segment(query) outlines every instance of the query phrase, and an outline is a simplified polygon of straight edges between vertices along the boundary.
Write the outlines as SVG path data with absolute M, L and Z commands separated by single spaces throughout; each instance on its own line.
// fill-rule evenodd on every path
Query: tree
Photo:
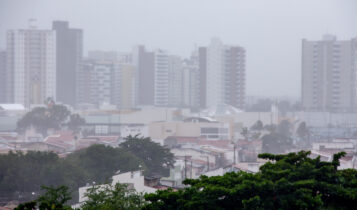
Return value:
M 54 104 L 55 105 L 48 106 L 47 108 L 43 107 L 37 107 L 33 109 L 29 112 L 24 115 L 17 123 L 17 130 L 18 132 L 23 133 L 27 129 L 31 127 L 33 127 L 44 136 L 47 136 L 47 132 L 49 128 L 55 129 L 59 129 L 61 126 L 63 122 L 65 122 L 70 114 L 70 112 L 66 107 L 62 105 L 58 105 Z
M 278 125 L 277 129 L 277 133 L 281 135 L 286 138 L 290 138 L 291 136 L 291 123 L 287 120 L 282 120 Z
M 289 149 L 293 146 L 293 142 L 291 136 L 291 125 L 289 121 L 285 120 L 283 120 L 277 125 L 279 126 L 271 125 L 269 126 L 271 127 L 266 127 L 266 129 L 270 130 L 270 133 L 263 136 L 262 139 L 262 148 L 263 152 L 274 153 L 274 154 L 281 153 L 282 153 Z
M 47 191 L 43 194 L 44 195 L 39 196 L 36 200 L 21 204 L 14 210 L 34 210 L 40 208 L 38 209 L 49 210 L 70 210 L 71 208 L 70 206 L 66 205 L 66 201 L 67 203 L 71 198 L 70 194 L 68 190 L 68 187 L 64 186 L 60 186 L 56 188 L 54 187 L 49 187 L 43 186 L 42 189 Z
M 120 148 L 114 148 L 102 145 L 94 145 L 82 150 L 76 151 L 65 158 L 59 158 L 57 154 L 50 152 L 41 152 L 29 151 L 25 154 L 21 152 L 10 152 L 7 154 L 0 154 L 0 197 L 7 197 L 9 201 L 15 199 L 24 202 L 33 199 L 32 192 L 38 195 L 41 191 L 40 186 L 56 186 L 65 185 L 70 187 L 73 199 L 78 198 L 78 193 L 75 193 L 79 187 L 84 185 L 89 182 L 103 183 L 107 181 L 118 171 L 124 172 L 137 170 L 141 169 L 146 170 L 144 162 L 130 152 Z
M 240 134 L 244 137 L 245 140 L 248 140 L 249 132 L 248 128 L 247 127 L 243 127 Z
M 94 186 L 88 189 L 85 195 L 88 198 L 81 207 L 83 210 L 112 209 L 126 209 L 130 210 L 139 209 L 144 205 L 145 201 L 142 194 L 136 193 L 136 191 L 128 187 L 128 185 L 124 184 L 117 183 L 116 185 L 112 186 L 113 185 L 108 185 Z
M 296 131 L 297 134 L 300 139 L 303 143 L 304 145 L 308 145 L 309 144 L 308 140 L 309 141 L 310 132 L 308 128 L 307 127 L 305 122 L 301 122 L 299 125 L 298 129 Z
M 83 118 L 78 114 L 72 114 L 71 116 L 70 114 L 70 119 L 67 125 L 69 126 L 67 127 L 75 133 L 78 133 L 80 131 L 80 127 L 84 125 L 85 125 L 86 122 L 84 118 Z
M 192 179 L 188 179 L 183 182 L 189 187 L 181 190 L 175 191 L 171 189 L 159 191 L 144 196 L 148 202 L 143 209 L 355 209 L 357 201 L 357 171 L 354 169 L 336 170 L 339 165 L 339 159 L 346 153 L 341 153 L 335 154 L 332 162 L 324 162 L 317 158 L 309 158 L 310 152 L 301 151 L 301 152 L 282 155 L 262 154 L 258 157 L 271 160 L 262 166 L 258 172 L 254 174 L 241 171 L 228 173 L 222 176 L 215 176 L 211 177 L 203 176 L 196 180 Z
M 150 138 L 138 137 L 138 135 L 134 136 L 131 135 L 125 138 L 126 141 L 118 145 L 125 150 L 130 152 L 134 154 L 143 161 L 147 168 L 147 171 L 145 171 L 145 174 L 150 175 L 154 174 L 158 174 L 164 176 L 169 176 L 169 169 L 173 167 L 174 161 L 174 157 L 168 148 L 166 148 L 157 143 L 153 142 Z
M 85 181 L 88 182 L 105 183 L 119 170 L 122 172 L 134 171 L 140 169 L 140 165 L 142 169 L 146 169 L 145 163 L 139 158 L 132 153 L 121 148 L 114 148 L 109 146 L 101 145 L 94 145 L 83 150 L 78 151 L 68 156 L 66 160 L 86 172 L 87 176 Z
M 261 120 L 257 120 L 259 121 L 256 121 L 256 123 L 252 125 L 250 129 L 253 130 L 258 130 L 259 131 L 263 129 L 263 124 Z

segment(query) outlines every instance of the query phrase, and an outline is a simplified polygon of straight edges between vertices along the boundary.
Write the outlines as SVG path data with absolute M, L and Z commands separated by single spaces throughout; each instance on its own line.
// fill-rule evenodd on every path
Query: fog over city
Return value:
M 179 1 L 167 1 L 163 0 L 145 1 L 136 0 L 132 1 L 124 1 L 108 0 L 101 2 L 89 0 L 73 1 L 69 0 L 57 1 L 35 0 L 28 1 L 14 0 L 0 0 L 0 31 L 1 37 L 5 36 L 6 30 L 11 29 L 27 28 L 29 18 L 36 18 L 38 28 L 50 28 L 52 20 L 69 20 L 71 27 L 84 29 L 84 54 L 89 50 L 101 50 L 130 51 L 133 45 L 144 44 L 150 48 L 160 48 L 168 50 L 172 54 L 188 57 L 195 46 L 207 45 L 212 37 L 220 37 L 224 43 L 240 45 L 247 49 L 247 94 L 262 96 L 289 96 L 295 98 L 300 98 L 301 39 L 318 40 L 326 33 L 333 33 L 340 39 L 349 39 L 357 35 L 357 30 L 355 26 L 357 2 L 353 0 L 342 1 L 320 0 L 313 1 L 305 0 L 299 1 L 283 0 L 261 1 L 218 1 L 206 0 L 192 1 L 187 0 Z M 6 48 L 5 39 L 0 39 L 0 49 Z
M 357 197 L 357 0 L 101 0 L 0 0 L 0 209 L 30 210 L 41 209 L 87 210 L 146 209 L 158 210 L 179 209 L 356 209 Z

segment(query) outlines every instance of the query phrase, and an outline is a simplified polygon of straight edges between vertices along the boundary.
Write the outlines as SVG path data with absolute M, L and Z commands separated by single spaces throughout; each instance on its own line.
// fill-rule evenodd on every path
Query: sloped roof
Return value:
M 218 105 L 211 107 L 202 111 L 201 114 L 205 116 L 211 116 L 209 117 L 218 116 L 234 115 L 243 112 L 243 111 L 230 105 L 226 104 L 218 104 Z

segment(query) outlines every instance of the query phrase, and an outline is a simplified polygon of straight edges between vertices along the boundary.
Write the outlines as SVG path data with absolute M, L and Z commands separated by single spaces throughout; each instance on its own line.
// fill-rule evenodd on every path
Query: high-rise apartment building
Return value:
M 171 55 L 169 56 L 168 67 L 169 73 L 168 84 L 169 86 L 168 105 L 172 107 L 179 107 L 183 105 L 183 92 L 182 94 L 183 88 L 183 83 L 182 85 L 183 79 L 183 62 L 181 58 L 181 57 L 175 55 Z
M 7 80 L 6 75 L 7 75 L 6 68 L 6 51 L 0 51 L 0 103 L 6 103 L 6 84 Z
M 200 94 L 199 79 L 200 81 L 199 73 L 198 69 L 196 65 L 192 65 L 192 60 L 186 59 L 183 61 L 183 65 L 182 86 L 182 105 L 185 107 L 189 107 L 197 110 L 200 106 Z
M 211 44 L 206 48 L 200 48 L 200 71 L 206 80 L 206 94 L 205 92 L 206 100 L 206 107 L 216 106 L 220 104 L 227 104 L 244 110 L 245 92 L 245 49 L 241 47 L 224 45 L 219 39 L 215 38 L 211 40 Z M 206 58 L 206 64 L 204 64 L 204 58 Z M 201 83 L 204 83 L 203 78 Z M 204 87 L 204 84 L 200 85 Z
M 155 53 L 146 51 L 145 46 L 136 46 L 133 51 L 132 60 L 133 64 L 136 68 L 135 79 L 136 77 L 135 88 L 135 96 L 137 105 L 155 105 Z
M 131 109 L 135 107 L 135 68 L 133 65 L 110 60 L 103 60 L 85 59 L 83 63 L 78 75 L 80 76 L 77 82 L 78 86 L 77 91 L 78 105 L 85 107 L 86 104 L 94 105 L 98 107 L 104 104 L 109 104 L 117 106 L 118 109 Z
M 164 107 L 178 107 L 182 105 L 182 78 L 183 74 L 182 67 L 182 60 L 179 56 L 169 55 L 167 51 L 159 49 L 152 52 L 146 51 L 144 46 L 139 46 L 133 49 L 132 61 L 136 68 L 136 91 L 137 105 L 141 106 L 150 105 Z
M 22 30 L 11 30 L 7 32 L 7 82 L 8 102 L 23 104 L 28 107 L 32 104 L 42 104 L 48 96 L 56 100 L 56 33 L 51 30 L 40 30 L 33 28 L 30 29 Z
M 119 69 L 119 78 L 115 78 L 115 80 L 119 84 L 118 88 L 115 88 L 114 92 L 119 91 L 117 90 L 121 91 L 117 94 L 114 95 L 119 99 L 117 101 L 113 101 L 113 104 L 118 105 L 116 106 L 120 109 L 131 109 L 135 107 L 135 70 L 136 72 L 135 66 L 134 66 L 130 64 L 125 64 L 120 63 L 118 67 Z
M 170 74 L 169 69 L 169 57 L 167 52 L 159 49 L 155 51 L 154 56 L 155 59 L 154 64 L 154 105 L 157 106 L 168 106 L 169 104 L 169 78 Z
M 82 65 L 80 72 L 78 75 L 82 77 L 76 81 L 78 82 L 78 104 L 93 104 L 99 106 L 105 104 L 111 104 L 112 100 L 112 86 L 113 82 L 112 81 L 115 69 L 113 62 L 107 61 L 85 60 Z
M 57 59 L 56 66 L 57 70 L 56 75 L 56 81 L 57 87 L 56 89 L 57 101 L 74 106 L 76 103 L 76 84 L 78 73 L 80 66 L 82 58 L 83 50 L 83 33 L 81 29 L 77 29 L 69 28 L 69 23 L 65 21 L 53 21 L 52 29 L 56 32 L 56 61 Z
M 302 104 L 304 109 L 308 111 L 351 111 L 356 109 L 356 86 L 357 54 L 357 39 L 338 41 L 335 36 L 329 35 L 325 35 L 321 41 L 309 41 L 304 39 L 302 43 Z
M 207 48 L 205 47 L 199 47 L 198 50 L 198 60 L 199 80 L 199 90 L 198 94 L 199 98 L 198 105 L 199 108 L 206 108 L 207 92 L 206 85 L 207 87 Z
M 242 47 L 234 46 L 227 46 L 224 53 L 224 60 L 225 65 L 224 69 L 224 88 L 225 92 L 224 99 L 225 103 L 244 110 L 245 102 L 245 77 L 246 79 L 245 72 L 245 51 Z

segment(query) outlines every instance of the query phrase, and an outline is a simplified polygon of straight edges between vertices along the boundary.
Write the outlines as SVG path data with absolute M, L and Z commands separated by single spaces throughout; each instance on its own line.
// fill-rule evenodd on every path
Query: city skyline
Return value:
M 52 29 L 39 29 L 34 26 L 31 18 L 28 29 L 7 30 L 7 51 L 2 52 L 7 58 L 8 63 L 4 73 L 7 100 L 2 96 L 2 101 L 10 103 L 21 103 L 28 107 L 32 104 L 37 104 L 49 97 L 53 98 L 59 102 L 77 107 L 82 103 L 91 103 L 96 105 L 109 104 L 128 109 L 140 106 L 151 105 L 160 107 L 187 107 L 203 109 L 221 104 L 228 104 L 240 109 L 245 109 L 246 93 L 246 51 L 244 47 L 224 44 L 219 38 L 213 37 L 209 45 L 196 47 L 191 53 L 191 57 L 181 57 L 159 48 L 147 52 L 144 45 L 133 46 L 131 52 L 102 51 L 89 51 L 87 56 L 83 56 L 82 29 L 71 29 L 67 21 L 53 21 Z M 350 79 L 355 78 L 357 49 L 356 38 L 352 38 L 347 41 L 337 41 L 336 35 L 324 34 L 322 41 L 312 41 L 302 40 L 302 55 L 301 102 L 304 109 L 309 110 L 346 111 L 355 109 L 356 79 Z M 101 71 L 100 62 L 111 66 L 104 75 L 93 72 Z M 315 81 L 317 68 L 321 78 L 333 74 L 330 79 L 322 79 L 318 82 Z M 51 34 L 52 44 L 47 48 L 45 34 Z M 85 70 L 87 64 L 94 67 L 98 64 L 99 70 Z M 107 92 L 101 93 L 99 84 L 104 85 Z M 132 65 L 131 70 L 117 65 Z M 343 91 L 339 94 L 341 80 L 344 85 Z M 33 70 L 34 66 L 42 66 L 43 70 Z M 38 84 L 33 83 L 39 75 L 41 79 Z M 45 85 L 40 95 L 38 87 Z M 149 101 L 142 101 L 142 97 L 150 97 Z M 340 55 L 340 44 L 345 43 Z M 87 81 L 80 78 L 84 76 L 88 77 Z M 52 68 L 49 75 L 46 68 Z M 317 43 L 325 43 L 318 48 Z M 336 74 L 336 70 L 341 71 L 341 75 Z M 98 83 L 103 76 L 107 78 Z M 26 87 L 20 91 L 18 87 Z M 193 98 L 200 99 L 194 102 Z M 58 81 L 50 83 L 53 79 Z M 191 62 L 191 67 L 186 66 Z M 63 97 L 58 97 L 59 92 Z M 339 103 L 345 104 L 340 107 Z M 127 101 L 124 107 L 123 102 Z
M 77 6 L 85 2 L 80 1 L 70 4 L 65 1 L 57 2 L 53 4 L 42 1 L 30 1 L 32 3 L 12 1 L 1 6 L 0 19 L 0 33 L 12 28 L 27 28 L 27 18 L 37 18 L 39 28 L 49 28 L 52 20 L 68 20 L 73 28 L 84 28 L 84 51 L 98 50 L 130 51 L 135 44 L 143 44 L 150 49 L 162 48 L 180 56 L 188 57 L 194 46 L 207 45 L 211 37 L 218 36 L 227 44 L 239 44 L 247 49 L 247 80 L 252 82 L 247 83 L 247 95 L 269 96 L 288 96 L 296 98 L 300 98 L 301 52 L 301 41 L 304 37 L 309 40 L 315 40 L 320 38 L 322 34 L 327 33 L 335 34 L 342 39 L 347 39 L 357 36 L 357 28 L 351 24 L 357 15 L 353 12 L 357 5 L 355 1 L 319 1 L 313 2 L 305 1 L 293 2 L 276 0 L 267 2 L 252 1 L 248 2 L 237 2 L 229 1 L 224 4 L 212 1 L 182 2 L 171 2 L 155 1 L 151 4 L 138 1 L 124 2 L 109 2 L 97 8 L 94 1 L 85 1 L 86 7 L 82 8 Z M 107 11 L 99 16 L 94 15 L 97 9 Z M 185 15 L 177 19 L 179 11 L 185 11 Z M 0 48 L 5 48 L 4 41 L 0 41 Z M 273 80 L 278 82 L 271 84 Z

